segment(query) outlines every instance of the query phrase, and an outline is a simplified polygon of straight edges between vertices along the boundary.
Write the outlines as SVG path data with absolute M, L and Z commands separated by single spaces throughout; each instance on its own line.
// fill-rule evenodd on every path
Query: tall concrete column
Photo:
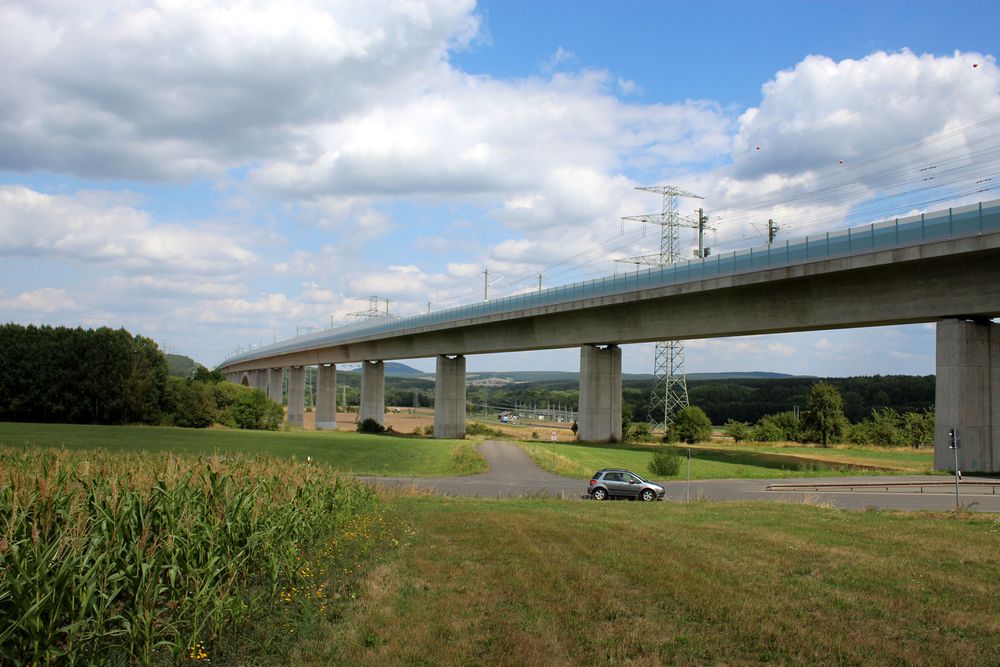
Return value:
M 267 371 L 267 388 L 266 392 L 269 398 L 280 405 L 283 403 L 283 376 L 284 368 L 269 368 Z
M 291 425 L 300 427 L 304 425 L 305 391 L 305 366 L 289 367 L 287 422 Z
M 369 418 L 373 419 L 380 424 L 384 424 L 385 416 L 384 389 L 384 361 L 363 361 L 362 366 L 361 389 L 361 404 L 359 410 L 359 422 Z
M 952 470 L 954 466 L 954 452 L 948 448 L 948 430 L 958 428 L 960 442 L 958 468 L 964 472 L 1000 472 L 1000 325 L 957 319 L 947 319 L 937 323 L 936 350 L 935 443 L 934 464 L 935 470 Z
M 620 442 L 622 438 L 622 420 L 621 415 L 622 395 L 621 372 L 621 349 L 613 344 L 601 349 L 593 345 L 581 346 L 578 430 L 577 434 L 578 440 L 585 442 Z
M 316 397 L 316 430 L 336 430 L 336 364 L 324 365 L 318 365 Z
M 466 427 L 466 359 L 461 355 L 450 358 L 444 355 L 438 355 L 436 365 L 434 421 L 434 438 L 464 438 Z

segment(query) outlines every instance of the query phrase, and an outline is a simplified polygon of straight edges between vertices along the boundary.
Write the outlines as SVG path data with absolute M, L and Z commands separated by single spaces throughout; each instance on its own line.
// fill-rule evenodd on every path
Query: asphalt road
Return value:
M 886 487 L 863 490 L 838 489 L 783 491 L 769 491 L 765 488 L 771 484 L 806 483 L 810 484 L 843 483 L 873 484 L 907 482 L 942 482 L 950 479 L 942 476 L 895 476 L 877 477 L 858 477 L 755 479 L 677 481 L 663 483 L 669 502 L 683 502 L 690 498 L 718 501 L 739 500 L 765 500 L 821 504 L 847 509 L 952 510 L 955 506 L 954 486 L 917 487 Z M 567 478 L 549 473 L 537 467 L 519 446 L 505 441 L 485 441 L 478 448 L 490 467 L 489 472 L 473 476 L 429 478 L 405 477 L 361 477 L 365 481 L 384 486 L 402 486 L 431 490 L 444 495 L 479 497 L 519 497 L 530 496 L 580 499 L 586 493 L 587 481 Z M 960 499 L 962 506 L 975 511 L 1000 512 L 1000 478 L 975 478 L 975 481 L 997 481 L 997 487 L 960 487 Z

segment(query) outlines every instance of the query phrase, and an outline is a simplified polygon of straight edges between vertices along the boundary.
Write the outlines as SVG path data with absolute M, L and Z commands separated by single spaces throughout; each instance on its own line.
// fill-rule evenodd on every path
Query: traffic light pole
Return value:
M 955 471 L 955 483 L 956 505 L 956 511 L 961 508 L 959 491 L 961 475 L 958 462 L 958 452 L 960 445 L 959 433 L 957 428 L 953 428 L 948 431 L 949 439 L 949 448 L 954 451 Z

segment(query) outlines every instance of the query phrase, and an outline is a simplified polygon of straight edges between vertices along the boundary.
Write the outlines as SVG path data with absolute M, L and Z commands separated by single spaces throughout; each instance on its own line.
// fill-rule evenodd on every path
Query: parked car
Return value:
M 665 496 L 665 489 L 660 485 L 645 479 L 635 473 L 625 469 L 603 469 L 596 472 L 591 478 L 587 492 L 592 499 L 603 500 L 616 497 L 634 499 L 645 501 L 663 500 Z

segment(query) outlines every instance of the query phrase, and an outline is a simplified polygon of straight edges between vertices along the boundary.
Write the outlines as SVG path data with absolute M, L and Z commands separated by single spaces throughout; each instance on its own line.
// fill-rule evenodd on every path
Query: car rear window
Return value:
M 600 479 L 602 474 L 601 471 L 600 471 L 593 473 L 592 479 Z

